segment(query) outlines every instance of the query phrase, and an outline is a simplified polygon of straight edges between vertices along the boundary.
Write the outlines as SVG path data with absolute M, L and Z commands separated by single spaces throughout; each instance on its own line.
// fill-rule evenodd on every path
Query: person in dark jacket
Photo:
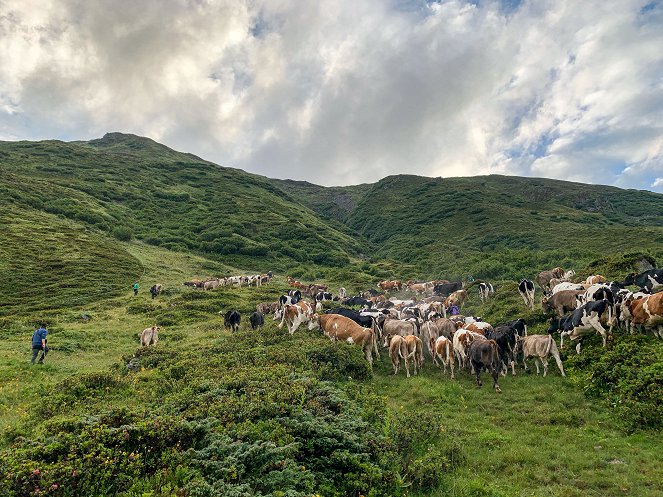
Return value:
M 37 357 L 40 351 L 42 351 L 42 354 L 38 362 L 39 364 L 43 364 L 43 362 L 49 349 L 47 345 L 47 338 L 48 332 L 45 324 L 42 324 L 40 328 L 33 333 L 32 340 L 32 359 L 31 363 L 34 364 Z

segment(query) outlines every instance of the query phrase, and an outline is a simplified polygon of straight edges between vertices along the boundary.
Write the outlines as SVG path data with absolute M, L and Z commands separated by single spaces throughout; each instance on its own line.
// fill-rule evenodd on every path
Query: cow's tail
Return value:
M 446 361 L 449 362 L 450 354 L 450 341 L 448 340 L 446 340 Z M 451 361 L 450 361 L 453 368 L 453 357 L 451 357 Z
M 376 332 L 372 330 L 371 331 L 372 347 L 378 360 L 380 359 L 380 356 L 378 347 L 377 343 Z

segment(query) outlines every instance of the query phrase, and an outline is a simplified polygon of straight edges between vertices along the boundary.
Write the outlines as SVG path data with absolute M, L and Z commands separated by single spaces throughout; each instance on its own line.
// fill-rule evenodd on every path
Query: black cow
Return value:
M 348 306 L 352 306 L 371 307 L 373 303 L 370 301 L 360 296 L 355 296 L 346 299 L 342 301 L 342 304 Z
M 468 351 L 468 356 L 476 374 L 477 385 L 481 388 L 482 384 L 480 377 L 480 373 L 484 367 L 490 372 L 493 379 L 493 387 L 497 393 L 502 393 L 498 384 L 498 380 L 500 365 L 500 361 L 498 347 L 494 340 L 475 340 L 470 345 Z
M 435 295 L 447 297 L 452 293 L 458 290 L 462 290 L 462 282 L 458 281 L 457 282 L 443 283 L 438 284 L 433 287 L 433 294 Z
M 227 329 L 232 329 L 233 332 L 235 332 L 239 329 L 241 318 L 241 314 L 236 310 L 232 310 L 234 311 L 229 311 L 225 314 L 224 319 L 224 327 Z
M 522 337 L 528 334 L 527 330 L 527 326 L 525 320 L 519 317 L 519 319 L 503 323 L 503 324 L 499 326 L 507 326 L 513 329 L 516 333 L 518 335 Z
M 320 291 L 322 292 L 318 292 L 315 296 L 315 300 L 320 302 L 321 301 L 331 301 L 333 297 L 331 292 L 326 292 Z
M 486 338 L 496 341 L 501 364 L 500 371 L 508 371 L 509 364 L 511 367 L 513 376 L 515 376 L 515 353 L 517 341 L 516 339 L 517 333 L 513 327 L 506 325 L 501 325 L 491 330 L 487 330 L 485 333 Z
M 562 318 L 552 319 L 551 324 L 548 330 L 549 335 L 559 330 L 561 339 L 560 348 L 563 348 L 563 342 L 564 336 L 567 336 L 573 341 L 594 330 L 602 336 L 604 348 L 606 346 L 608 334 L 601 324 L 600 319 L 604 313 L 608 313 L 608 322 L 612 321 L 612 307 L 606 299 L 598 301 L 592 301 L 585 304 L 578 308 L 570 314 Z M 577 354 L 580 354 L 581 342 L 579 341 L 576 347 Z
M 649 293 L 653 293 L 653 289 L 663 286 L 663 269 L 650 269 L 652 270 L 645 271 L 639 274 L 632 273 L 627 276 L 623 283 L 623 286 L 636 285 L 644 292 Z
M 375 297 L 380 295 L 384 295 L 384 292 L 381 292 L 375 289 L 369 289 L 361 293 L 365 298 L 367 293 L 370 297 Z
M 524 279 L 519 282 L 518 287 L 519 292 L 524 301 L 526 305 L 533 309 L 534 303 L 535 286 L 533 281 Z
M 252 330 L 256 330 L 258 327 L 262 327 L 264 324 L 264 315 L 259 312 L 255 312 L 250 316 L 249 320 L 250 324 Z
M 341 315 L 347 317 L 363 327 L 370 328 L 372 329 L 374 322 L 374 318 L 370 315 L 362 315 L 360 311 L 355 310 L 346 308 L 337 308 L 325 311 L 326 314 L 336 314 Z

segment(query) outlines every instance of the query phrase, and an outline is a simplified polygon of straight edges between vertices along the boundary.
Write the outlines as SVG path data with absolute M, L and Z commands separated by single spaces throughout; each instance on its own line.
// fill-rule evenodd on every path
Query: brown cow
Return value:
M 457 328 L 456 323 L 450 319 L 444 318 L 437 318 L 434 322 L 438 330 L 438 336 L 444 336 L 449 339 L 452 339 L 455 332 Z
M 398 280 L 386 280 L 378 283 L 377 287 L 384 291 L 389 291 L 394 290 L 398 291 L 400 290 L 402 286 L 402 282 Z
M 535 278 L 540 287 L 545 291 L 549 291 L 549 284 L 551 279 L 555 278 L 562 279 L 564 276 L 564 271 L 559 267 L 554 268 L 553 270 L 543 271 Z
M 390 316 L 383 321 L 382 327 L 382 331 L 386 334 L 406 336 L 407 335 L 413 335 L 417 333 L 418 328 L 415 322 L 395 319 Z
M 447 308 L 453 305 L 457 305 L 461 310 L 464 304 L 464 303 L 468 297 L 468 292 L 465 290 L 458 290 L 450 294 L 447 298 L 444 303 Z
M 465 325 L 464 328 L 475 333 L 481 334 L 485 336 L 489 333 L 494 333 L 494 328 L 487 322 L 476 321 Z
M 411 361 L 413 362 L 414 370 L 414 375 L 418 375 L 418 369 L 420 369 L 424 360 L 422 341 L 417 337 L 413 335 L 408 335 L 402 338 L 405 345 L 406 354 L 404 355 L 407 377 L 410 377 L 409 366 Z
M 663 292 L 658 293 L 624 303 L 627 305 L 622 305 L 622 309 L 627 311 L 631 329 L 632 332 L 635 326 L 642 326 L 648 331 L 652 331 L 654 335 L 663 338 Z
M 526 372 L 529 368 L 525 360 L 530 357 L 534 357 L 537 371 L 537 375 L 540 373 L 538 361 L 542 363 L 544 370 L 544 378 L 548 371 L 548 360 L 551 355 L 554 358 L 562 375 L 565 376 L 565 374 L 559 353 L 555 342 L 551 335 L 530 335 L 523 338 L 516 334 L 517 348 L 523 352 L 523 362 Z
M 372 353 L 374 349 L 378 361 L 380 358 L 374 331 L 370 329 L 362 327 L 349 318 L 335 314 L 313 314 L 310 319 L 309 326 L 309 330 L 313 330 L 317 327 L 323 330 L 324 334 L 332 340 L 336 340 L 360 346 L 364 352 L 365 357 L 372 369 Z
M 429 347 L 433 352 L 433 362 L 439 366 L 437 359 L 440 359 L 444 367 L 444 374 L 446 374 L 447 365 L 449 366 L 451 371 L 451 379 L 454 379 L 454 354 L 452 341 L 443 336 L 439 336 L 437 339 L 429 338 Z
M 158 342 L 158 333 L 160 329 L 156 324 L 149 328 L 144 329 L 141 334 L 140 338 L 141 346 L 145 346 L 154 345 Z
M 594 276 L 590 276 L 585 280 L 585 284 L 591 285 L 599 283 L 606 283 L 607 281 L 606 277 L 605 277 L 601 275 L 592 275 Z
M 576 296 L 584 294 L 585 290 L 562 290 L 550 296 L 543 296 L 541 303 L 542 307 L 545 312 L 549 312 L 554 309 L 560 317 L 564 316 L 567 312 L 571 312 L 577 308 L 577 300 Z
M 399 335 L 386 335 L 385 337 L 383 346 L 388 347 L 389 351 L 389 356 L 391 360 L 393 369 L 394 369 L 394 374 L 397 374 L 400 368 L 400 359 L 405 357 L 407 350 L 402 350 L 405 346 L 403 338 Z

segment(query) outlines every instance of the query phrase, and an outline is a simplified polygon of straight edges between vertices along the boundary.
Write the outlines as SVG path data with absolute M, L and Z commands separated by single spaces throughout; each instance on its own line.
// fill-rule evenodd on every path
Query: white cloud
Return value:
M 380 0 L 317 2 L 282 0 L 203 0 L 87 1 L 7 0 L 0 5 L 0 139 L 90 139 L 115 130 L 147 135 L 177 149 L 192 152 L 214 161 L 275 177 L 289 177 L 327 184 L 347 184 L 375 180 L 388 174 L 467 175 L 494 173 L 541 176 L 663 191 L 659 179 L 663 168 L 663 5 L 632 0 L 571 2 L 561 0 L 510 2 L 385 2 Z

